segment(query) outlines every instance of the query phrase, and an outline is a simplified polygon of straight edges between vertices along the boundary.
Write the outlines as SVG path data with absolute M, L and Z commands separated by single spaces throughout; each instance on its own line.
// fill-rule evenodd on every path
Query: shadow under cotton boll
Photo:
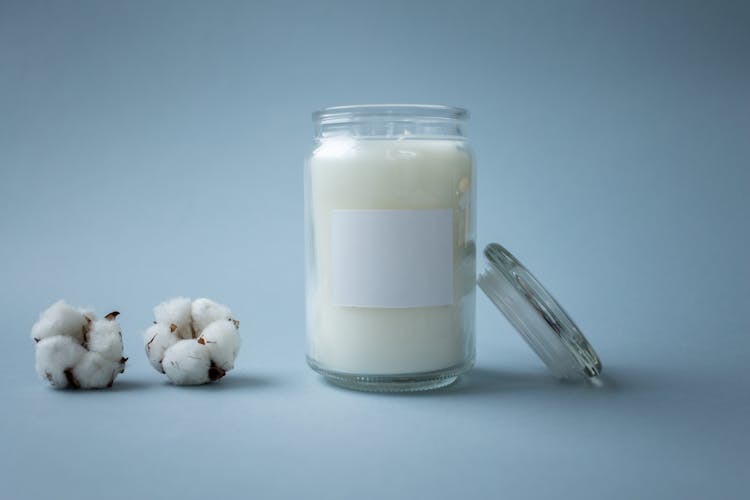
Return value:
M 263 376 L 251 375 L 244 373 L 232 374 L 232 377 L 226 377 L 221 379 L 210 385 L 184 386 L 179 387 L 188 387 L 192 391 L 208 391 L 212 392 L 217 391 L 232 390 L 230 391 L 245 390 L 251 391 L 268 389 L 270 388 L 275 389 L 284 384 L 280 379 Z M 168 382 L 163 385 L 172 385 Z

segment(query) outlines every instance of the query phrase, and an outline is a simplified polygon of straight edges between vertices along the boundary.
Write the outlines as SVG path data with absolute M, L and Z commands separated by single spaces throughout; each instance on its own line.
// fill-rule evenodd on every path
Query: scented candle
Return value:
M 473 364 L 475 275 L 474 212 L 475 187 L 472 154 L 463 133 L 466 110 L 444 106 L 378 105 L 328 108 L 314 114 L 316 142 L 307 162 L 305 175 L 307 252 L 307 356 L 310 366 L 337 384 L 364 390 L 417 390 L 445 386 Z

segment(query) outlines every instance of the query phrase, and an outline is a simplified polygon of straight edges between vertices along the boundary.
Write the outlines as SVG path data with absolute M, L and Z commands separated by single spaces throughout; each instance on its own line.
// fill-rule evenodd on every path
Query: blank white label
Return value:
M 332 254 L 331 279 L 332 301 L 335 305 L 366 307 L 383 307 L 398 308 L 443 306 L 453 304 L 453 211 L 449 209 L 442 210 L 334 210 L 332 214 Z

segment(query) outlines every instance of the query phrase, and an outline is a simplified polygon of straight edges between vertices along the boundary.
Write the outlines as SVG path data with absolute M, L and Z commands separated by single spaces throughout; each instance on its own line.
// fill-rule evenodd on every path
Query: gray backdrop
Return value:
M 747 303 L 750 293 L 748 218 L 750 214 L 750 8 L 747 2 L 562 1 L 484 2 L 214 2 L 0 1 L 0 288 L 6 361 L 0 364 L 0 495 L 4 498 L 385 498 L 744 498 L 750 460 Z M 556 382 L 484 296 L 478 295 L 477 368 L 448 390 L 418 395 L 369 395 L 333 388 L 304 365 L 302 163 L 312 139 L 311 111 L 326 105 L 387 102 L 447 103 L 471 109 L 469 133 L 478 157 L 478 244 L 500 241 L 519 256 L 571 312 L 604 359 L 605 386 L 599 389 Z M 242 321 L 243 348 L 235 371 L 213 387 L 173 388 L 147 364 L 140 339 L 154 304 L 174 295 L 207 296 L 229 304 Z M 119 309 L 130 363 L 111 391 L 58 393 L 36 378 L 29 330 L 39 312 L 60 297 L 103 313 Z

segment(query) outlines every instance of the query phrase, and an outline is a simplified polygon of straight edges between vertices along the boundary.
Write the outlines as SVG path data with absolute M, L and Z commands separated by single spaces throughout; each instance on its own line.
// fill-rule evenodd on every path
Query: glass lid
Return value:
M 583 376 L 593 382 L 601 371 L 601 363 L 593 348 L 569 316 L 552 296 L 536 279 L 507 249 L 496 243 L 491 243 L 485 249 L 484 254 L 489 264 L 488 268 L 478 276 L 478 285 L 505 316 L 552 372 L 559 377 L 566 379 Z

